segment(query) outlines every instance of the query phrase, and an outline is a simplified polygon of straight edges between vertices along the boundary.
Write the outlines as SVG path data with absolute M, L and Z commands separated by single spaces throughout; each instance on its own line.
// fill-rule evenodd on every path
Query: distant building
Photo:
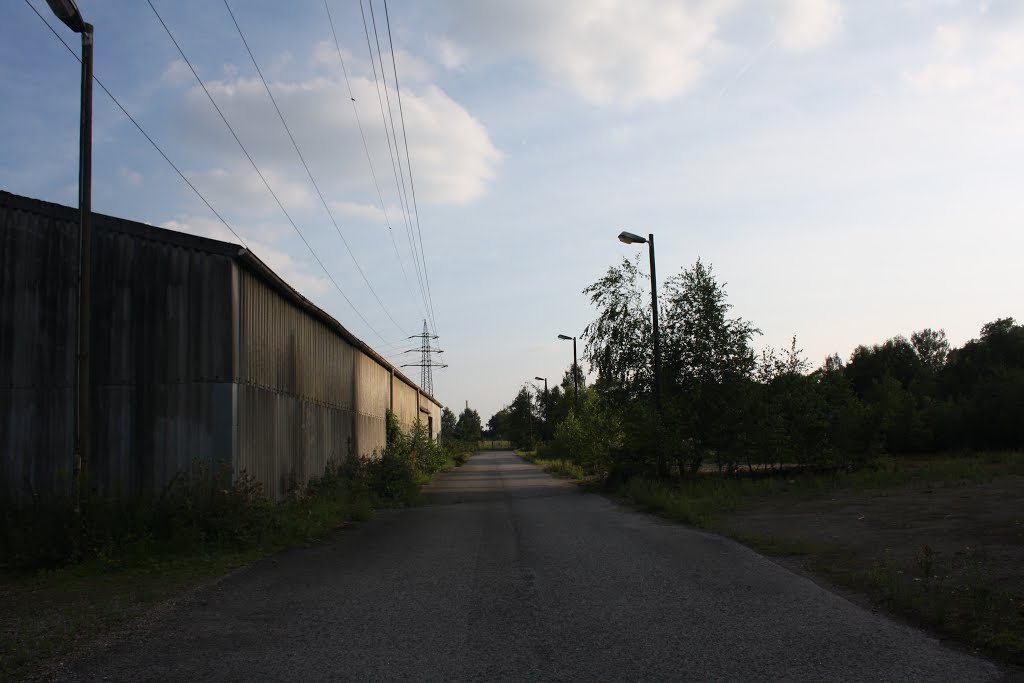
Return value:
M 196 458 L 254 475 L 270 496 L 281 497 L 291 476 L 302 482 L 321 473 L 329 460 L 341 460 L 352 454 L 369 455 L 385 446 L 385 410 L 392 408 L 405 430 L 421 420 L 435 437 L 440 425 L 440 404 L 372 349 L 287 284 L 252 253 L 239 246 L 94 213 L 93 233 L 92 384 L 92 461 L 87 464 L 89 478 L 102 493 L 131 495 L 160 489 Z M 0 191 L 0 501 L 28 501 L 32 495 L 66 490 L 71 476 L 76 339 L 78 210 Z

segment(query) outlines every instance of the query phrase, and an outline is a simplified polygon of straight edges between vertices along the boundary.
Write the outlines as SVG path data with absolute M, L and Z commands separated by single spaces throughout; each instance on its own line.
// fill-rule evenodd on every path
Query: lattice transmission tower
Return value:
M 423 320 L 423 333 L 416 335 L 412 335 L 407 338 L 421 340 L 420 348 L 409 349 L 403 353 L 420 353 L 420 363 L 405 363 L 400 367 L 421 367 L 420 387 L 429 394 L 433 396 L 432 373 L 432 368 L 447 368 L 446 364 L 432 360 L 432 354 L 440 354 L 444 352 L 433 346 L 432 342 L 438 339 L 437 335 L 430 335 L 426 319 Z

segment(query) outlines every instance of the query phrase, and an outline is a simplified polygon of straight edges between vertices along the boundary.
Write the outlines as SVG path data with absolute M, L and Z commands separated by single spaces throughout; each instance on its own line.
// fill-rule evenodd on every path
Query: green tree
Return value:
M 717 282 L 711 266 L 705 266 L 699 259 L 692 267 L 669 279 L 664 286 L 665 309 L 662 313 L 663 365 L 669 383 L 681 387 L 721 382 L 731 378 L 749 376 L 755 366 L 755 359 L 751 344 L 753 336 L 761 333 L 751 323 L 740 318 L 730 318 L 728 314 L 732 306 L 728 303 L 724 285 Z
M 536 412 L 533 397 L 528 388 L 524 386 L 519 391 L 509 408 L 509 437 L 514 447 L 528 450 L 532 450 L 540 436 L 540 420 Z
M 443 438 L 454 438 L 457 424 L 457 419 L 453 411 L 446 407 L 442 408 L 440 433 Z
M 511 439 L 511 430 L 510 426 L 511 422 L 511 415 L 508 407 L 504 407 L 489 418 L 487 428 L 489 438 L 496 439 Z
M 558 453 L 579 465 L 588 473 L 607 476 L 613 464 L 613 457 L 623 444 L 624 438 L 621 418 L 618 411 L 607 404 L 593 388 L 584 388 L 580 393 L 579 408 L 571 407 L 565 419 L 560 422 L 555 430 L 555 448 Z
M 648 297 L 642 289 L 641 280 L 646 281 L 647 276 L 641 272 L 636 262 L 624 258 L 619 266 L 610 268 L 602 278 L 583 290 L 598 311 L 598 317 L 584 329 L 585 346 L 584 356 L 590 366 L 598 375 L 602 391 L 622 399 L 634 398 L 638 393 L 647 393 L 651 384 L 652 348 L 651 339 L 652 324 Z M 567 392 L 572 390 L 571 384 L 565 388 Z
M 464 411 L 460 414 L 456 425 L 454 431 L 456 438 L 462 441 L 469 442 L 476 442 L 480 440 L 482 432 L 482 426 L 481 419 L 476 410 L 466 407 Z
M 949 353 L 950 347 L 945 331 L 941 329 L 937 331 L 929 328 L 912 333 L 910 341 L 922 366 L 932 374 L 937 374 L 944 367 Z

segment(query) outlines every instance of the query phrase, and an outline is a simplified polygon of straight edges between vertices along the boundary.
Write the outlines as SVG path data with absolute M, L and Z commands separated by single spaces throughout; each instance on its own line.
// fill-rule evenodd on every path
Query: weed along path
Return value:
M 316 545 L 264 559 L 139 624 L 69 664 L 57 677 L 64 680 L 346 679 L 351 680 L 932 680 L 980 681 L 1001 678 L 1001 670 L 989 662 L 946 647 L 924 632 L 865 610 L 727 539 L 632 511 L 546 474 L 509 452 L 478 453 L 465 466 L 440 476 L 426 489 L 428 503 L 421 507 L 389 511 Z

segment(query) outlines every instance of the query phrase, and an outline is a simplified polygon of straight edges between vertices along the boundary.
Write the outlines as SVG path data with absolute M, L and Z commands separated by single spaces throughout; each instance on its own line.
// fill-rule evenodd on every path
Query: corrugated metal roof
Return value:
M 94 222 L 102 222 L 105 229 L 120 232 L 137 237 L 219 255 L 233 259 L 252 272 L 287 299 L 321 321 L 330 329 L 411 386 L 419 386 L 366 343 L 354 335 L 338 321 L 306 298 L 270 268 L 251 251 L 240 245 L 171 230 L 94 212 Z M 67 221 L 77 221 L 78 209 L 36 199 L 24 197 L 0 190 L 0 206 L 11 208 L 42 216 L 49 216 Z M 442 406 L 436 398 L 419 388 L 422 395 L 437 405 Z

